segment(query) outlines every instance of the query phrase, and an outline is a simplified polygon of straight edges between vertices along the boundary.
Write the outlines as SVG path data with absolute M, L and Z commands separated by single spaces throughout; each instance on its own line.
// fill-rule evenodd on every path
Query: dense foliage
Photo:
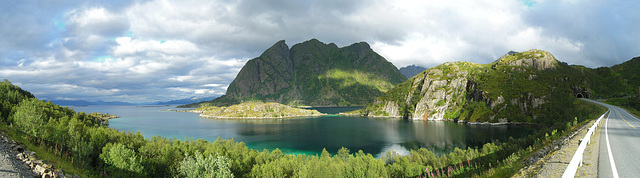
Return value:
M 519 162 L 528 155 L 560 136 L 556 131 L 575 128 L 576 123 L 568 122 L 569 127 L 551 128 L 556 130 L 545 130 L 521 139 L 510 139 L 503 143 L 488 143 L 480 148 L 457 149 L 449 154 L 438 156 L 426 149 L 412 150 L 408 156 L 401 156 L 389 151 L 383 159 L 376 159 L 370 154 L 361 151 L 353 152 L 343 147 L 334 156 L 324 149 L 320 155 L 313 156 L 303 155 L 285 155 L 279 149 L 258 151 L 248 148 L 241 142 L 219 139 L 213 142 L 202 140 L 183 140 L 154 137 L 145 140 L 140 133 L 121 132 L 104 126 L 99 118 L 83 113 L 77 113 L 68 108 L 37 100 L 33 95 L 6 81 L 0 84 L 0 89 L 4 89 L 4 93 L 14 93 L 1 95 L 0 101 L 4 103 L 2 110 L 8 112 L 7 117 L 3 116 L 0 121 L 10 126 L 4 128 L 20 131 L 30 142 L 36 143 L 73 164 L 84 169 L 89 176 L 134 177 L 229 177 L 233 176 L 242 177 L 391 177 L 440 176 L 444 177 L 495 176 L 511 175 L 522 166 Z M 594 113 L 598 113 L 602 111 L 590 105 L 584 105 Z M 594 116 L 577 118 L 581 122 Z
M 640 95 L 636 96 L 623 98 L 615 98 L 609 99 L 605 102 L 609 104 L 625 107 L 638 111 L 640 111 Z
M 583 66 L 571 66 L 577 71 L 579 71 L 579 75 L 585 76 L 587 82 L 585 84 L 591 88 L 595 98 L 615 98 L 633 96 L 640 94 L 640 57 L 636 57 L 621 64 L 615 65 L 611 67 L 601 67 L 594 69 L 587 68 Z

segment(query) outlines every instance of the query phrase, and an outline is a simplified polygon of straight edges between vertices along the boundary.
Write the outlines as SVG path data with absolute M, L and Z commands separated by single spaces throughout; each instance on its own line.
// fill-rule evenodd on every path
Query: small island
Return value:
M 114 114 L 105 113 L 93 112 L 95 113 L 90 113 L 89 115 L 96 118 L 101 124 L 102 125 L 108 126 L 109 125 L 109 121 L 107 120 L 118 118 L 120 118 L 120 116 L 112 115 Z
M 309 117 L 313 117 L 326 115 L 316 110 L 296 108 L 278 103 L 270 102 L 266 103 L 262 102 L 248 102 L 226 107 L 210 106 L 206 106 L 191 110 L 188 112 L 200 113 L 200 117 L 216 119 L 275 119 L 286 118 Z

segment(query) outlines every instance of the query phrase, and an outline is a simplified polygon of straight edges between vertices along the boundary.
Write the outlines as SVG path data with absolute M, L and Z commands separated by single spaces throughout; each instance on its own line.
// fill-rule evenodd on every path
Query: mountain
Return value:
M 195 97 L 183 98 L 185 99 L 174 100 L 163 102 L 157 102 L 152 104 L 155 105 L 168 105 L 185 104 L 196 103 L 198 102 L 209 101 L 219 97 L 219 96 L 201 97 L 197 97 L 193 96 Z
M 82 100 L 51 100 L 51 102 L 57 105 L 68 106 L 88 105 L 137 105 L 133 103 L 123 102 L 114 102 L 96 101 L 94 102 Z
M 392 89 L 382 96 L 377 98 L 374 103 L 367 106 L 362 111 L 365 115 L 372 116 L 402 117 L 416 119 L 439 120 L 443 119 L 473 122 L 489 122 L 493 123 L 516 122 L 536 123 L 540 124 L 551 125 L 558 123 L 567 123 L 563 120 L 571 119 L 576 116 L 580 116 L 585 107 L 576 103 L 579 97 L 594 97 L 603 90 L 592 90 L 592 86 L 599 85 L 599 81 L 590 79 L 599 76 L 587 74 L 598 70 L 570 66 L 558 61 L 553 55 L 548 52 L 539 50 L 531 50 L 524 52 L 508 54 L 490 64 L 477 64 L 469 62 L 449 62 L 426 70 Z
M 230 105 L 252 100 L 281 103 L 288 105 L 339 106 L 364 105 L 370 103 L 376 98 L 406 79 L 394 65 L 372 50 L 366 42 L 355 43 L 346 47 L 338 48 L 334 43 L 326 44 L 315 39 L 311 39 L 302 43 L 296 44 L 290 48 L 286 45 L 284 40 L 277 42 L 258 57 L 250 60 L 245 64 L 237 76 L 227 89 L 226 94 L 212 101 L 184 106 L 189 107 L 208 105 Z
M 640 57 L 635 57 L 635 58 L 620 64 L 615 65 L 611 67 L 601 67 L 593 69 L 582 66 L 576 65 L 571 66 L 576 70 L 579 71 L 579 74 L 584 76 L 588 79 L 589 83 L 584 83 L 589 85 L 593 96 L 597 98 L 613 98 L 628 97 L 640 94 Z
M 408 65 L 410 66 L 403 67 L 398 70 L 405 76 L 405 77 L 410 78 L 418 74 L 427 69 L 423 67 L 414 65 Z

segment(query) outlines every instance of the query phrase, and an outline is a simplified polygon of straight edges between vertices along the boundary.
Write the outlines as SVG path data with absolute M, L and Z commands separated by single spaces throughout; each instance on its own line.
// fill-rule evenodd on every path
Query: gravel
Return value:
M 37 176 L 29 167 L 16 158 L 16 156 L 19 152 L 10 149 L 9 147 L 13 142 L 8 139 L 4 136 L 0 136 L 4 139 L 0 139 L 0 177 L 29 177 L 31 178 Z
M 561 177 L 579 146 L 579 140 L 583 138 L 589 128 L 596 120 L 584 125 L 579 129 L 535 153 L 525 161 L 526 166 L 517 174 L 513 177 L 541 177 L 545 178 L 552 177 Z M 591 142 L 585 150 L 583 164 L 578 170 L 576 177 L 597 177 L 598 159 L 599 146 L 598 145 L 599 135 L 597 131 L 591 138 Z

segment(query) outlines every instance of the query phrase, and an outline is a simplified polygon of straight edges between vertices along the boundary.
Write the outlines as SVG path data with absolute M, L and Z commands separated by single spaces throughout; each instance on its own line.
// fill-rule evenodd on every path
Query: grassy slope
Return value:
M 472 84 L 477 84 L 476 91 L 456 92 L 445 86 L 444 89 L 449 97 L 457 98 L 449 106 L 445 115 L 445 119 L 485 122 L 496 122 L 501 118 L 507 119 L 511 122 L 525 122 L 551 125 L 564 122 L 561 118 L 569 118 L 573 115 L 581 115 L 580 119 L 585 119 L 587 115 L 581 114 L 580 107 L 574 104 L 574 99 L 572 88 L 589 88 L 589 83 L 583 82 L 588 79 L 581 71 L 573 67 L 558 62 L 557 67 L 544 70 L 539 70 L 524 66 L 507 65 L 511 62 L 535 55 L 541 51 L 531 51 L 508 56 L 490 64 L 478 64 L 463 62 L 448 63 L 431 68 L 392 89 L 383 96 L 379 97 L 379 101 L 394 101 L 400 104 L 400 113 L 413 112 L 422 97 L 418 89 L 422 88 L 423 82 L 416 80 L 422 77 L 442 81 L 450 81 L 458 77 L 465 77 Z M 364 112 L 380 112 L 385 102 L 369 105 Z M 531 107 L 533 99 L 540 99 L 544 100 L 543 104 L 537 107 Z M 490 103 L 494 102 L 501 98 L 505 101 L 491 108 Z M 442 100 L 436 106 L 443 105 Z M 474 92 L 481 96 L 473 96 Z

